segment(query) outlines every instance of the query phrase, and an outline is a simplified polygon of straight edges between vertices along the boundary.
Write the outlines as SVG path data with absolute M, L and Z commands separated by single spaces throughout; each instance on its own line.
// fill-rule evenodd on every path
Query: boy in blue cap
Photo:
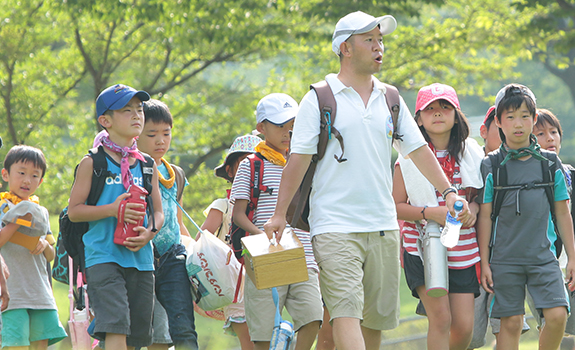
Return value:
M 164 219 L 158 183 L 158 173 L 154 164 L 151 180 L 152 188 L 151 197 L 154 210 L 155 228 L 150 224 L 133 228 L 139 234 L 135 237 L 129 237 L 121 244 L 114 244 L 114 234 L 118 219 L 120 203 L 132 195 L 125 191 L 133 185 L 143 186 L 145 156 L 138 151 L 135 139 L 142 132 L 144 125 L 143 101 L 149 100 L 149 95 L 143 91 L 138 91 L 125 85 L 118 84 L 105 89 L 98 97 L 96 103 L 99 124 L 109 132 L 102 140 L 102 146 L 98 150 L 105 152 L 108 174 L 102 191 L 95 206 L 86 204 L 91 188 L 94 164 L 92 156 L 84 156 L 77 169 L 77 175 L 71 192 L 68 215 L 72 222 L 89 222 L 89 229 L 84 235 L 86 273 L 90 302 L 96 316 L 94 337 L 106 341 L 106 346 L 111 349 L 123 349 L 149 346 L 152 342 L 151 333 L 154 281 L 153 273 L 154 267 L 151 241 Z M 123 215 L 125 224 L 135 224 L 144 218 L 143 204 L 128 203 Z

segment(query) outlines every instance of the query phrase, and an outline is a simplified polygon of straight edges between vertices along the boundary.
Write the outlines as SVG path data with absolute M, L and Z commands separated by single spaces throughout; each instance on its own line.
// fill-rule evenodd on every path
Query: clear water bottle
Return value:
M 292 324 L 288 321 L 282 320 L 279 326 L 274 327 L 272 337 L 270 344 L 270 350 L 289 350 L 292 341 L 294 336 L 294 332 Z
M 462 223 L 456 219 L 462 210 L 463 208 L 463 203 L 460 201 L 456 201 L 454 204 L 454 208 L 456 215 L 455 217 L 451 216 L 450 212 L 448 212 L 446 218 L 446 222 L 441 234 L 440 240 L 443 245 L 448 248 L 452 248 L 456 246 L 458 242 Z

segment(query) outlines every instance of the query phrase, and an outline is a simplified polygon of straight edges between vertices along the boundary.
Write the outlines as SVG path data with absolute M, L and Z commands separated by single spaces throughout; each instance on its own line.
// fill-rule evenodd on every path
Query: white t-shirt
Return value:
M 339 163 L 334 158 L 334 154 L 338 156 L 342 153 L 339 143 L 334 137 L 328 142 L 324 158 L 319 162 L 313 180 L 310 201 L 310 215 L 309 219 L 312 235 L 330 232 L 348 233 L 369 232 L 398 229 L 396 212 L 392 194 L 391 154 L 393 126 L 392 119 L 386 102 L 384 85 L 373 77 L 374 87 L 366 107 L 360 96 L 353 88 L 345 86 L 333 73 L 325 77 L 334 94 L 337 105 L 337 115 L 334 125 L 340 132 L 343 137 L 347 161 Z M 290 152 L 298 154 L 316 154 L 320 122 L 317 96 L 314 90 L 310 90 L 301 101 L 299 112 L 295 120 Z M 403 135 L 403 141 L 395 141 L 393 145 L 399 153 L 405 156 L 426 144 L 405 102 L 400 97 L 400 110 L 398 124 L 399 134 Z

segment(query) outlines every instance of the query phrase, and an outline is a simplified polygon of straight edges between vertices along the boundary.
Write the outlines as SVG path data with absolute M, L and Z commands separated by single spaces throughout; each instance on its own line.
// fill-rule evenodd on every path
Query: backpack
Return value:
M 505 195 L 509 190 L 517 190 L 517 197 L 522 189 L 544 188 L 550 207 L 550 212 L 555 231 L 557 234 L 557 239 L 554 244 L 556 249 L 556 255 L 558 258 L 562 250 L 562 242 L 558 233 L 557 228 L 554 204 L 555 202 L 554 196 L 555 174 L 557 169 L 558 161 L 557 154 L 550 152 L 542 151 L 540 152 L 550 161 L 541 161 L 543 180 L 540 182 L 533 182 L 522 184 L 509 185 L 508 182 L 507 170 L 505 165 L 501 166 L 501 162 L 505 159 L 501 152 L 493 152 L 488 154 L 492 166 L 493 186 L 494 193 L 491 216 L 492 226 L 489 248 L 492 249 L 495 237 L 496 220 L 499 215 Z M 519 206 L 517 203 L 516 215 L 521 215 Z
M 317 95 L 320 114 L 320 127 L 318 147 L 317 153 L 313 156 L 310 164 L 306 172 L 299 188 L 293 198 L 287 211 L 287 219 L 291 226 L 309 232 L 310 230 L 308 219 L 309 215 L 309 198 L 311 190 L 311 185 L 318 162 L 324 157 L 327 145 L 333 134 L 341 145 L 342 153 L 339 157 L 334 154 L 334 158 L 340 163 L 348 160 L 343 158 L 344 152 L 344 147 L 343 138 L 340 133 L 334 126 L 337 109 L 335 98 L 329 85 L 325 80 L 311 85 L 309 89 L 314 89 Z M 402 140 L 403 135 L 398 134 L 398 122 L 400 107 L 399 93 L 397 88 L 388 84 L 383 84 L 386 88 L 386 102 L 391 115 L 393 129 L 392 140 Z
M 342 155 L 333 157 L 340 163 L 346 161 L 344 157 L 344 144 L 342 135 L 333 125 L 335 121 L 337 107 L 334 95 L 328 83 L 325 80 L 311 85 L 310 88 L 316 91 L 320 113 L 320 129 L 318 147 L 318 151 L 313 157 L 300 186 L 289 205 L 287 212 L 287 220 L 291 226 L 309 232 L 310 228 L 308 220 L 309 212 L 309 196 L 311 189 L 311 184 L 318 162 L 324 157 L 327 145 L 333 134 L 338 141 L 342 150 Z M 271 193 L 272 189 L 262 184 L 263 178 L 264 157 L 259 152 L 248 156 L 251 171 L 250 178 L 250 200 L 246 209 L 246 216 L 252 221 L 255 209 L 262 191 Z M 393 139 L 402 140 L 402 135 L 398 135 L 397 128 L 400 102 L 398 89 L 391 85 L 385 84 L 386 90 L 386 101 L 391 114 L 393 126 Z M 243 263 L 241 239 L 248 234 L 232 221 L 231 228 L 226 240 L 231 244 L 237 259 Z
M 263 185 L 264 163 L 265 158 L 259 153 L 249 154 L 247 158 L 250 163 L 250 167 L 251 171 L 250 176 L 250 198 L 246 210 L 246 215 L 250 221 L 253 221 L 254 212 L 257 207 L 261 192 L 265 192 L 272 194 L 273 189 Z M 232 244 L 232 248 L 236 257 L 243 265 L 241 237 L 242 238 L 250 234 L 237 225 L 232 218 L 232 224 L 230 230 L 230 232 L 225 240 Z
M 65 207 L 60 214 L 59 219 L 60 234 L 59 234 L 57 246 L 63 245 L 65 251 L 73 260 L 75 266 L 78 265 L 80 271 L 84 271 L 84 246 L 82 238 L 89 228 L 89 222 L 71 222 L 68 216 L 68 207 Z M 93 170 L 91 188 L 86 203 L 88 205 L 96 205 L 104 188 L 107 176 L 113 175 L 107 168 L 107 162 L 104 148 L 101 146 L 89 150 L 89 155 L 93 161 Z M 142 153 L 147 162 L 139 161 L 142 171 L 144 188 L 151 194 L 152 190 L 152 180 L 154 161 L 149 155 Z M 149 194 L 146 198 L 150 212 L 153 212 L 153 205 Z M 58 261 L 62 253 L 61 247 L 56 248 Z M 76 177 L 77 165 L 74 174 L 74 180 Z M 154 218 L 152 214 L 153 225 L 155 226 Z

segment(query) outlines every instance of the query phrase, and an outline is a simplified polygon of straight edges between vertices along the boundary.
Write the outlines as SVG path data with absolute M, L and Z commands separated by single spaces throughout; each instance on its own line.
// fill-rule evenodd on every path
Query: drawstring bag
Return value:
M 197 305 L 202 309 L 206 311 L 219 309 L 230 304 L 234 301 L 234 297 L 236 289 L 236 284 L 240 271 L 241 265 L 236 258 L 231 248 L 208 231 L 204 230 L 196 243 L 194 244 L 192 254 L 189 254 L 186 263 L 186 268 L 192 284 L 192 294 Z
M 274 322 L 274 326 L 272 336 L 270 343 L 270 350 L 288 350 L 293 339 L 295 334 L 293 329 L 293 325 L 288 321 L 282 319 L 279 306 L 279 296 L 276 287 L 272 287 L 272 295 L 274 302 L 276 306 L 276 313 Z

